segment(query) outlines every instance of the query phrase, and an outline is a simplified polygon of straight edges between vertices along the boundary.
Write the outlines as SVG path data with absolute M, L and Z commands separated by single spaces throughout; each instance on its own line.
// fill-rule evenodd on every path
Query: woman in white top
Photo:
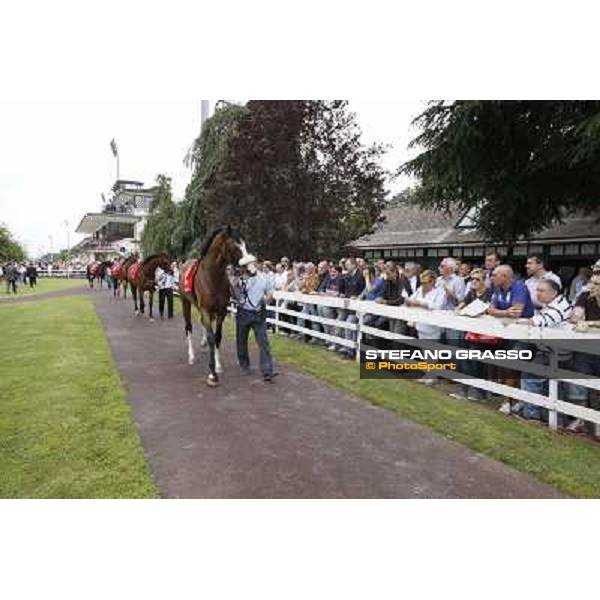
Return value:
M 405 301 L 406 305 L 414 307 L 419 307 L 431 310 L 440 310 L 446 299 L 446 294 L 443 287 L 436 287 L 436 275 L 432 270 L 427 270 L 420 274 L 420 287 Z M 423 339 L 440 340 L 443 328 L 436 326 L 420 323 L 416 323 L 415 327 L 418 333 L 419 339 Z
M 446 293 L 443 287 L 436 287 L 437 276 L 432 270 L 427 270 L 420 274 L 420 287 L 404 303 L 409 306 L 424 308 L 430 310 L 440 310 L 446 301 Z M 417 331 L 419 339 L 436 340 L 440 339 L 443 331 L 442 327 L 435 326 L 416 322 L 415 327 Z M 432 377 L 424 376 L 418 381 L 427 385 L 432 385 L 436 381 L 437 377 Z

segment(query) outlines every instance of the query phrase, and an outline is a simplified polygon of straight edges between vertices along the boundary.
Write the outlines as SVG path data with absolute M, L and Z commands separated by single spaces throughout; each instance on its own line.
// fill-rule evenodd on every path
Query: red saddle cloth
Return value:
M 140 262 L 136 262 L 130 267 L 129 272 L 129 276 L 130 280 L 135 280 L 137 279 L 141 264 Z
M 194 279 L 198 269 L 200 262 L 199 260 L 194 260 L 192 264 L 185 270 L 183 280 L 183 288 L 184 292 L 193 293 L 193 287 Z
M 120 262 L 114 265 L 112 269 L 112 274 L 114 278 L 119 278 L 121 271 L 123 262 L 121 260 Z

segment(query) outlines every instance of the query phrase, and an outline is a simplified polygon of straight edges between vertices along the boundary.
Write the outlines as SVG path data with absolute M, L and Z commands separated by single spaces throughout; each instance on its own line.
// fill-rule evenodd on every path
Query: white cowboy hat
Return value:
M 257 262 L 257 258 L 251 254 L 247 254 L 239 260 L 239 266 L 241 267 L 249 265 L 249 264 Z

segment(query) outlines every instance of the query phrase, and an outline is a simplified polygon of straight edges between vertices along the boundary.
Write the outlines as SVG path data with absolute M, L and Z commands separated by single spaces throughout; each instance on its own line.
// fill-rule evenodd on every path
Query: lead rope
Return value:
M 249 298 L 246 284 L 242 276 L 240 279 L 241 286 L 241 290 L 245 298 L 245 299 L 251 307 L 255 309 L 260 308 L 254 304 Z

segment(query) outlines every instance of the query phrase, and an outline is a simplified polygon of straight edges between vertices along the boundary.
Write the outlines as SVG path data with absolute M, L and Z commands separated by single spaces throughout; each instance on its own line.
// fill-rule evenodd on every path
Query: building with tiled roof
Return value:
M 426 210 L 407 204 L 386 209 L 383 214 L 384 220 L 371 234 L 363 236 L 350 245 L 357 253 L 369 259 L 383 258 L 404 261 L 413 259 L 425 266 L 435 266 L 443 256 L 454 256 L 476 263 L 482 263 L 486 254 L 497 252 L 510 263 L 521 263 L 529 253 L 538 253 L 543 255 L 551 267 L 558 265 L 573 267 L 591 265 L 600 255 L 600 215 L 575 215 L 565 218 L 564 222 L 543 230 L 527 239 L 521 238 L 512 245 L 486 238 L 475 229 L 464 211 L 453 211 L 447 212 Z

